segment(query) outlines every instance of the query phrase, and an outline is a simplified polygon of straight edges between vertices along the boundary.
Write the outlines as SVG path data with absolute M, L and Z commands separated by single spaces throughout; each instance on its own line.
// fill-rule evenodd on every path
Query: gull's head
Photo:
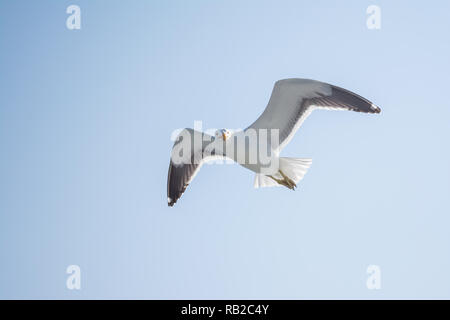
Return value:
M 215 132 L 215 138 L 220 140 L 226 141 L 231 135 L 230 131 L 226 129 L 220 129 Z

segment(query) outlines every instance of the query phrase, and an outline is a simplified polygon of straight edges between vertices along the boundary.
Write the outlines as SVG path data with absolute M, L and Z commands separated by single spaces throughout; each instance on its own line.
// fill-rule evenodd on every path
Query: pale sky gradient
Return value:
M 447 96 L 450 80 L 449 3 L 444 1 L 426 2 L 396 1 L 223 1 L 20 1 L 0 1 L 0 298 L 160 298 L 241 299 L 355 298 L 364 299 L 419 298 L 450 298 L 450 148 L 450 104 Z M 173 129 L 193 126 L 195 120 L 202 120 L 205 128 L 242 128 L 251 123 L 265 108 L 275 80 L 294 77 L 315 79 L 341 86 L 364 96 L 383 108 L 380 115 L 324 111 L 316 111 L 309 117 L 282 155 L 313 159 L 313 165 L 295 192 L 283 188 L 253 189 L 253 173 L 235 165 L 205 166 L 173 209 L 167 207 L 166 183 Z M 81 30 L 70 31 L 66 27 L 66 8 L 73 3 L 81 6 Z M 372 264 L 381 266 L 382 290 L 366 289 L 366 267 Z M 366 7 L 377 3 L 382 11 L 381 30 L 366 29 Z M 81 267 L 81 291 L 66 289 L 66 267 L 73 264 Z

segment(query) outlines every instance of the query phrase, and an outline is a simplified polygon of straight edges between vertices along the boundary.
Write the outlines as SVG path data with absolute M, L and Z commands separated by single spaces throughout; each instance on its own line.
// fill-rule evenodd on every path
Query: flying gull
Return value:
M 312 163 L 312 159 L 279 157 L 279 153 L 290 141 L 305 119 L 316 109 L 347 110 L 368 113 L 380 113 L 380 108 L 361 96 L 342 88 L 318 81 L 306 79 L 283 79 L 275 83 L 268 105 L 256 121 L 244 130 L 236 132 L 231 132 L 226 129 L 217 130 L 214 136 L 188 128 L 182 130 L 175 141 L 172 151 L 167 183 L 168 205 L 173 206 L 181 196 L 205 162 L 220 158 L 231 159 L 239 164 L 255 173 L 254 188 L 262 187 L 283 186 L 293 190 L 297 183 L 301 180 Z

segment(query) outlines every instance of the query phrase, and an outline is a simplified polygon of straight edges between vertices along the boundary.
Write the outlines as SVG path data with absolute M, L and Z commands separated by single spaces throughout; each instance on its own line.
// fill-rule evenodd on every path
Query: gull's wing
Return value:
M 209 150 L 213 137 L 207 134 L 188 128 L 181 131 L 176 140 L 172 149 L 171 159 L 168 172 L 167 189 L 168 205 L 172 207 L 181 196 L 200 169 L 204 162 L 217 158 L 214 150 Z
M 259 118 L 251 125 L 247 129 L 279 129 L 279 144 L 278 151 L 282 150 L 292 138 L 295 133 L 310 113 L 316 108 L 349 110 L 367 113 L 380 113 L 381 109 L 366 99 L 345 89 L 318 81 L 305 79 L 286 79 L 277 81 L 274 86 L 269 102 L 266 108 Z

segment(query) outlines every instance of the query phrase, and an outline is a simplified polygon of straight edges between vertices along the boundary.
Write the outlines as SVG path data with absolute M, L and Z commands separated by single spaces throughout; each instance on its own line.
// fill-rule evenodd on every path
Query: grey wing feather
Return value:
M 315 108 L 336 109 L 341 109 L 369 113 L 380 113 L 380 108 L 376 106 L 368 100 L 348 90 L 332 85 L 314 80 L 304 79 L 284 79 L 276 82 L 273 89 L 269 102 L 266 108 L 259 118 L 251 125 L 247 129 L 279 129 L 279 151 L 287 144 L 306 118 Z
M 189 128 L 185 128 L 178 136 L 173 147 L 168 173 L 167 188 L 168 205 L 173 206 L 182 195 L 199 170 L 203 163 L 214 155 L 214 150 L 210 151 L 206 150 L 213 137 L 204 133 Z M 184 153 L 184 157 L 179 157 L 179 153 Z

